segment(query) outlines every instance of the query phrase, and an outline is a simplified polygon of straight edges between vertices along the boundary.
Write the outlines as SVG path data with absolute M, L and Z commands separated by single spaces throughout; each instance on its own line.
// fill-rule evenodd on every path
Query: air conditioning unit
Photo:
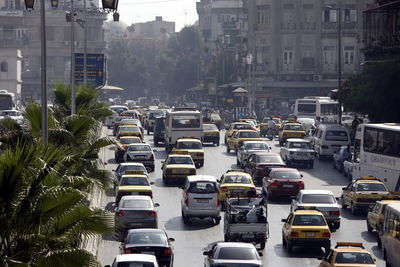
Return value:
M 313 81 L 322 81 L 322 75 L 313 75 Z

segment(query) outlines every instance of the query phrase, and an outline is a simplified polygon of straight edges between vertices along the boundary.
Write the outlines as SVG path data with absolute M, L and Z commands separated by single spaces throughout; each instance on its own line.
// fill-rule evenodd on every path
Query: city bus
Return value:
M 15 103 L 15 97 L 14 93 L 9 92 L 6 90 L 0 90 L 0 110 L 11 110 L 16 108 Z
M 165 151 L 171 151 L 176 142 L 177 139 L 184 137 L 189 137 L 197 138 L 203 142 L 203 118 L 201 112 L 197 110 L 188 108 L 176 108 L 171 110 L 167 111 L 165 121 Z
M 329 97 L 311 96 L 307 96 L 301 99 L 296 99 L 295 104 L 295 116 L 298 118 L 311 118 L 315 119 L 319 117 L 324 121 L 329 122 L 338 121 L 338 101 L 333 100 Z
M 353 178 L 355 179 L 366 176 L 374 176 L 382 180 L 390 191 L 400 192 L 400 124 L 396 123 L 381 123 L 379 124 L 363 124 L 359 125 L 356 132 L 354 153 L 353 174 Z
M 379 234 L 378 242 L 380 243 L 385 261 L 386 261 L 386 266 L 391 266 L 396 267 L 400 266 L 400 203 L 391 203 L 385 206 L 385 210 L 383 226 L 382 230 Z

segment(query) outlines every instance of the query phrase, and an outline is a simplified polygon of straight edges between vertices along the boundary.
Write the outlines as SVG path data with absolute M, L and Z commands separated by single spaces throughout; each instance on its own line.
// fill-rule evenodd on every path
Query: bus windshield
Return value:
M 0 95 L 0 110 L 11 110 L 13 107 L 13 100 L 11 95 L 9 95 L 3 94 L 5 95 Z
M 174 115 L 172 118 L 172 127 L 175 128 L 199 128 L 200 126 L 200 115 Z
M 298 113 L 307 114 L 315 114 L 316 112 L 316 105 L 315 103 L 311 104 L 311 103 L 309 104 L 298 104 Z

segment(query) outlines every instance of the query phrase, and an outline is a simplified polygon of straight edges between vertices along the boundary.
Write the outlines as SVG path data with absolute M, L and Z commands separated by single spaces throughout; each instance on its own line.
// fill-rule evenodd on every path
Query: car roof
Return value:
M 334 251 L 339 252 L 361 252 L 370 254 L 370 252 L 364 248 L 353 246 L 340 246 L 336 248 L 333 248 Z
M 136 136 L 121 136 L 120 139 L 133 139 L 131 138 L 138 139 L 142 139 L 140 137 Z
M 393 199 L 389 200 L 378 200 L 377 203 L 386 205 L 387 204 L 396 203 L 400 203 L 400 199 L 394 200 L 396 199 Z
M 281 171 L 290 172 L 299 172 L 299 170 L 294 168 L 273 168 L 272 167 L 271 172 L 277 172 Z
M 125 163 L 120 163 L 120 166 L 140 166 L 144 167 L 143 163 L 133 162 L 123 162 Z
M 125 174 L 123 175 L 122 175 L 121 179 L 126 178 L 130 178 L 134 177 L 133 178 L 137 177 L 140 178 L 144 178 L 148 179 L 148 176 L 145 174 Z
M 258 143 L 262 143 L 267 144 L 267 142 L 266 141 L 262 141 L 252 140 L 250 141 L 244 141 L 243 144 Z
M 183 141 L 188 142 L 186 141 L 197 142 L 202 142 L 198 139 L 194 138 L 180 138 L 176 141 L 178 142 Z
M 268 152 L 261 150 L 263 151 L 256 151 L 249 155 L 255 154 L 257 155 L 261 155 L 276 156 L 280 156 L 280 154 L 272 152 Z
M 190 157 L 191 159 L 191 155 L 187 154 L 170 154 L 169 153 L 168 158 L 171 157 Z
M 251 129 L 241 129 L 237 131 L 238 133 L 245 132 L 257 132 Z
M 250 248 L 254 248 L 254 245 L 252 243 L 236 242 L 219 242 L 216 244 L 220 247 L 235 247 Z
M 126 196 L 122 196 L 121 199 L 122 200 L 130 200 L 128 199 L 141 200 L 139 199 L 144 200 L 151 200 L 151 197 L 146 195 L 124 195 Z
M 243 170 L 244 171 L 233 171 L 224 173 L 223 177 L 224 176 L 229 176 L 227 175 L 233 176 L 240 175 L 247 176 L 251 177 L 251 175 Z
M 304 190 L 300 190 L 299 193 L 303 195 L 306 194 L 314 194 L 329 195 L 333 195 L 333 193 L 331 191 L 327 190 L 322 190 L 306 189 L 302 189 Z
M 142 254 L 122 254 L 116 256 L 116 262 L 122 262 L 137 261 L 152 262 L 156 261 L 156 257 L 154 255 Z
M 148 232 L 161 233 L 165 233 L 164 230 L 160 229 L 152 228 L 140 228 L 138 229 L 130 229 L 128 230 L 128 234 L 134 232 L 138 233 L 141 232 Z
M 302 209 L 300 210 L 296 210 L 292 213 L 296 214 L 307 215 L 307 214 L 314 215 L 323 215 L 320 211 L 316 210 L 312 210 Z
M 297 142 L 310 143 L 310 141 L 305 139 L 295 138 L 291 138 L 287 139 L 287 142 Z
M 145 145 L 146 146 L 150 146 L 151 148 L 151 145 L 147 143 L 132 143 L 128 145 L 131 146 L 141 146 Z
M 217 180 L 214 176 L 208 175 L 191 175 L 187 177 L 187 179 L 189 182 L 200 181 L 208 181 L 217 182 Z
M 288 122 L 284 125 L 300 125 L 301 127 L 301 123 L 297 122 Z

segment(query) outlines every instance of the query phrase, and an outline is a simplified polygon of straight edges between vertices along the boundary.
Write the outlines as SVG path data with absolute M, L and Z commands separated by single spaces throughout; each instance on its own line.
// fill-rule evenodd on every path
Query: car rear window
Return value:
M 301 179 L 301 176 L 299 172 L 293 171 L 275 171 L 272 175 L 273 178 L 282 179 Z
M 141 142 L 140 138 L 122 138 L 121 140 L 120 138 L 120 143 L 123 144 L 139 143 L 141 143 Z
M 151 151 L 151 147 L 148 145 L 131 145 L 133 146 L 129 146 L 128 151 Z
M 311 149 L 310 143 L 306 142 L 290 142 L 289 147 L 290 148 L 306 149 Z
M 231 247 L 224 247 L 222 248 L 221 248 L 218 254 L 218 259 L 233 260 L 258 260 L 259 258 L 256 251 L 255 250 L 251 248 Z
M 131 261 L 127 262 L 122 262 L 118 263 L 117 267 L 154 267 L 155 265 L 153 263 L 137 261 Z
M 189 157 L 170 157 L 168 160 L 167 164 L 193 164 L 193 162 L 191 158 Z
M 123 177 L 121 181 L 120 185 L 125 186 L 149 186 L 149 183 L 147 178 L 143 177 Z
M 218 189 L 216 183 L 214 182 L 198 181 L 200 182 L 191 182 L 187 191 L 190 193 L 206 194 L 213 193 L 217 193 L 218 191 Z
M 225 177 L 225 183 L 238 183 L 249 184 L 250 182 L 250 178 L 248 176 L 236 175 L 228 175 L 226 176 Z
M 130 233 L 127 239 L 127 243 L 130 244 L 138 245 L 145 244 L 161 244 L 166 245 L 167 243 L 167 239 L 165 235 L 159 232 L 144 232 L 140 231 L 142 232 L 136 232 Z
M 252 126 L 250 124 L 246 123 L 247 124 L 235 124 L 233 127 L 233 129 L 252 129 Z
M 245 145 L 245 149 L 248 150 L 269 150 L 269 146 L 268 148 L 267 144 L 263 143 L 249 143 Z
M 239 134 L 239 138 L 258 138 L 259 136 L 260 135 L 256 132 L 254 131 L 250 131 L 248 132 L 240 132 Z
M 201 149 L 202 147 L 202 146 L 201 142 L 182 141 L 181 141 L 177 143 L 177 149 Z
M 329 204 L 333 204 L 335 203 L 335 199 L 334 196 L 326 194 L 304 194 L 302 198 L 302 203 L 314 203 Z
M 285 125 L 284 130 L 297 131 L 304 131 L 303 127 L 300 125 Z
M 338 252 L 336 256 L 336 263 L 341 264 L 375 264 L 370 254 L 366 253 L 354 252 Z
M 121 201 L 120 208 L 151 208 L 151 204 L 149 200 L 141 199 L 130 199 L 124 200 L 124 199 Z
M 300 226 L 304 226 L 308 225 L 313 226 L 322 226 L 326 225 L 326 223 L 322 215 L 295 215 L 294 222 L 293 220 L 293 225 Z
M 384 185 L 379 183 L 361 183 L 356 185 L 356 191 L 387 191 Z
M 217 130 L 218 132 L 218 129 L 216 125 L 212 124 L 204 124 L 203 126 L 203 130 Z
M 332 141 L 348 141 L 348 136 L 346 131 L 336 130 L 330 130 L 326 132 L 325 140 Z
M 136 165 L 130 165 L 126 166 L 121 166 L 118 171 L 122 173 L 128 171 L 132 170 L 133 171 L 144 171 L 142 172 L 146 173 L 146 168 L 145 170 L 144 166 Z
M 139 127 L 135 126 L 123 126 L 119 128 L 119 131 L 125 131 L 138 132 L 140 131 Z
M 283 165 L 283 162 L 280 156 L 278 155 L 261 155 L 257 156 L 257 163 L 282 163 Z

